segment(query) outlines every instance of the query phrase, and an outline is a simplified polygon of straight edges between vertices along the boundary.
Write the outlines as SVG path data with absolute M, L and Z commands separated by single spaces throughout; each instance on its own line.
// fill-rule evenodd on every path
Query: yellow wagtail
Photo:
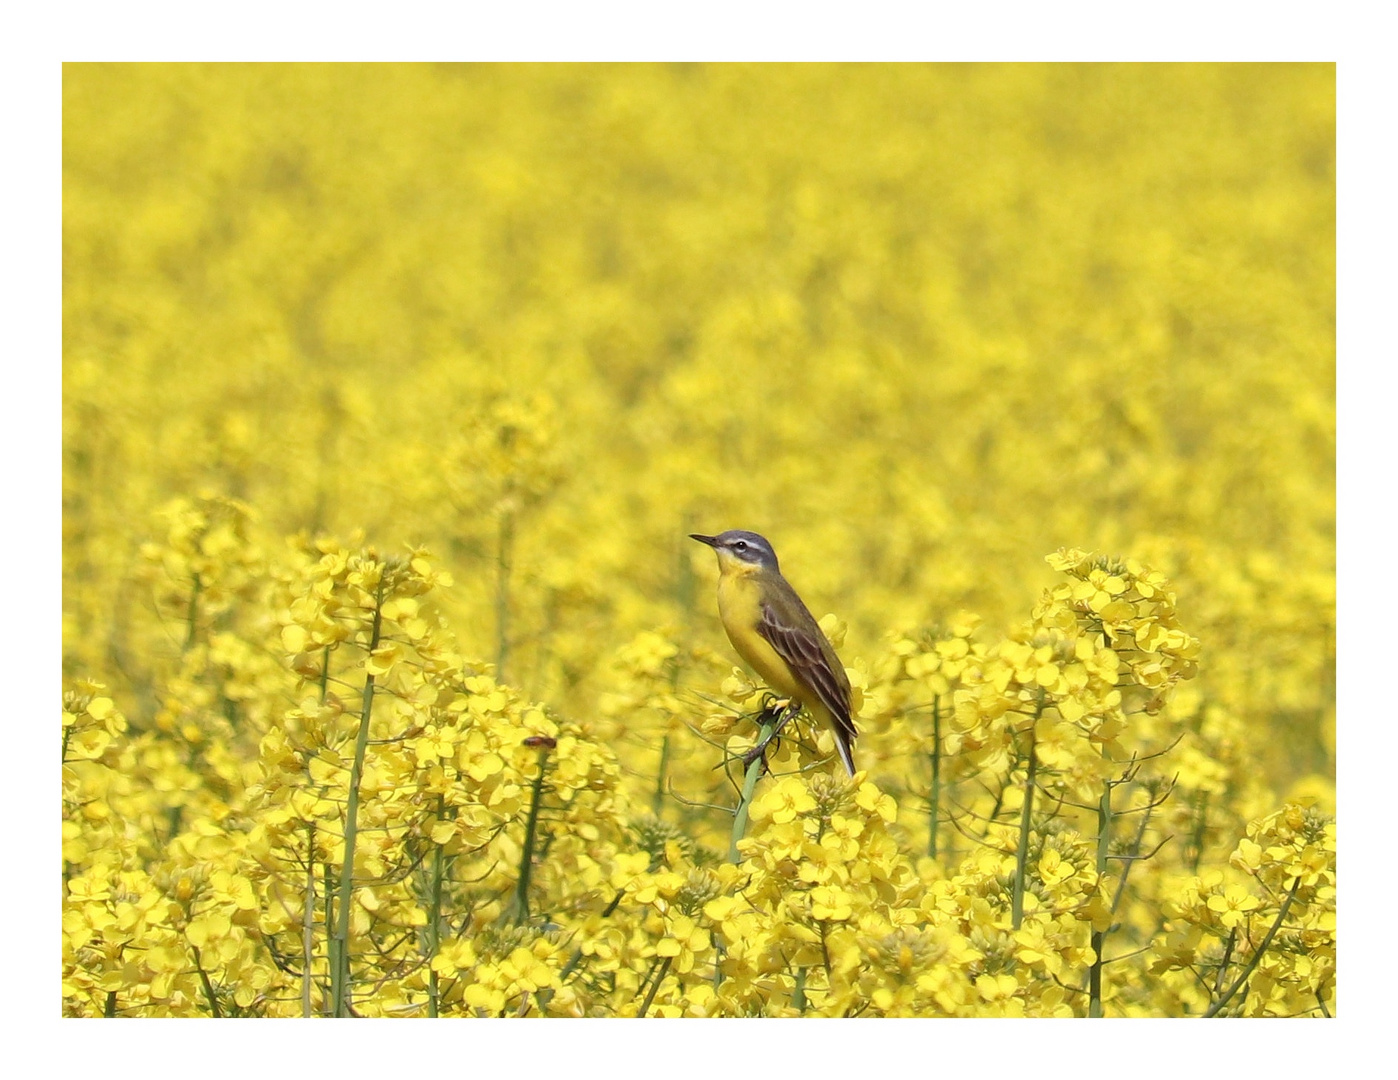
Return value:
M 836 652 L 803 602 L 780 573 L 774 549 L 764 537 L 745 530 L 730 530 L 715 536 L 689 534 L 692 538 L 715 549 L 720 570 L 718 601 L 720 617 L 729 640 L 739 655 L 771 688 L 802 706 L 831 730 L 840 759 L 851 776 L 856 773 L 851 750 L 857 733 L 851 716 L 851 687 Z M 751 760 L 765 748 L 759 745 L 750 756 Z

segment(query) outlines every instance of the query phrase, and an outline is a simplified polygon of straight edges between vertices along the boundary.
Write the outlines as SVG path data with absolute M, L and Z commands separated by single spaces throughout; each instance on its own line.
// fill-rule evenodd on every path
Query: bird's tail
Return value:
M 822 722 L 830 732 L 838 754 L 849 775 L 853 777 L 856 771 L 853 756 L 853 746 L 857 733 L 852 720 L 846 712 L 835 712 L 822 700 L 813 704 L 808 700 L 805 705 L 814 718 Z
M 853 777 L 856 771 L 852 752 L 853 744 L 853 737 L 843 729 L 838 721 L 830 724 L 830 728 L 837 752 L 849 775 Z

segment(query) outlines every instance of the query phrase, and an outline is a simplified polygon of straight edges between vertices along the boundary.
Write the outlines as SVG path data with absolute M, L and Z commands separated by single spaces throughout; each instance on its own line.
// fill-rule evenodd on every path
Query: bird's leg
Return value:
M 801 706 L 799 701 L 792 699 L 788 705 L 781 713 L 776 724 L 769 734 L 743 756 L 742 760 L 745 767 L 750 765 L 760 756 L 764 755 L 767 747 L 778 735 L 787 723 L 799 713 Z

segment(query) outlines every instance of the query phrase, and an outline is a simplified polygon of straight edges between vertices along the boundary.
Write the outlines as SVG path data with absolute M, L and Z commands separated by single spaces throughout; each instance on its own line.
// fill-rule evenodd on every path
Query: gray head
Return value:
M 718 554 L 721 565 L 727 557 L 739 563 L 750 564 L 778 572 L 778 560 L 770 543 L 762 536 L 754 532 L 743 530 L 728 530 L 716 536 L 708 536 L 700 534 L 690 534 L 691 538 L 713 547 Z

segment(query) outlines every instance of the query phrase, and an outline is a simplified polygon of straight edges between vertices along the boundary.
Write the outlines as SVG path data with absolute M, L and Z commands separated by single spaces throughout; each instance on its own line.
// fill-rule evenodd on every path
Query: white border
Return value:
M 1386 677 L 1392 665 L 1394 536 L 1387 511 L 1393 500 L 1395 246 L 1391 37 L 1363 15 L 1371 5 L 1200 3 L 919 4 L 703 4 L 398 4 L 228 4 L 69 4 L 7 16 L 11 55 L 3 69 L 6 135 L 5 375 L 13 394 L 4 426 L 6 580 L 12 584 L 4 809 L 10 842 L 4 905 L 13 949 L 0 992 L 12 1037 L 9 1060 L 52 1059 L 59 1068 L 99 1068 L 106 1077 L 137 1076 L 177 1063 L 213 1077 L 381 1067 L 446 1068 L 470 1074 L 570 1072 L 681 1077 L 773 1067 L 819 1076 L 846 1067 L 923 1074 L 1025 1068 L 1050 1076 L 1097 1066 L 1157 1077 L 1184 1068 L 1285 1065 L 1290 1076 L 1337 1069 L 1342 1051 L 1385 1010 L 1393 975 L 1394 866 L 1388 746 L 1396 715 Z M 1009 60 L 1339 60 L 1340 101 L 1340 796 L 1342 849 L 1340 1018 L 1328 1024 L 1198 1025 L 1179 1035 L 1129 1022 L 1056 1036 L 1030 1025 L 972 1021 L 810 1022 L 798 1027 L 740 1022 L 663 1029 L 618 1021 L 524 1028 L 489 1022 L 387 1029 L 370 1024 L 337 1026 L 333 1043 L 284 1022 L 215 1033 L 191 1023 L 97 1026 L 57 1019 L 57 905 L 43 875 L 54 871 L 52 701 L 58 677 L 59 502 L 60 60 L 365 60 L 449 58 L 483 60 Z

